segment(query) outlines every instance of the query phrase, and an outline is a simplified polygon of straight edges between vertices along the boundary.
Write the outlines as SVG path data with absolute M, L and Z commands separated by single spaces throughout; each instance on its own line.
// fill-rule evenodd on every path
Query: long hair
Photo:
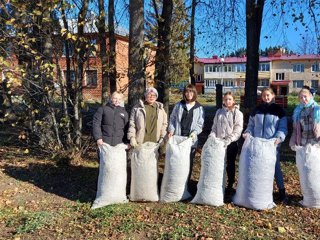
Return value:
M 193 99 L 192 97 L 191 101 L 196 101 L 197 99 L 197 92 L 196 88 L 193 84 L 189 84 L 185 86 L 183 92 L 183 98 L 186 102 L 187 100 L 185 96 L 185 93 L 189 91 L 193 92 Z

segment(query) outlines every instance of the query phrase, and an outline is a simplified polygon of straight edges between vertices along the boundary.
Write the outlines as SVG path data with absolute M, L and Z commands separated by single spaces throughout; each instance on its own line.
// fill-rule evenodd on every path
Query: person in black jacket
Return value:
M 126 133 L 128 125 L 128 114 L 123 106 L 121 106 L 123 102 L 123 94 L 118 92 L 114 92 L 111 96 L 111 101 L 104 106 L 99 107 L 93 118 L 93 136 L 98 146 L 102 145 L 104 143 L 114 146 L 121 143 L 126 143 Z

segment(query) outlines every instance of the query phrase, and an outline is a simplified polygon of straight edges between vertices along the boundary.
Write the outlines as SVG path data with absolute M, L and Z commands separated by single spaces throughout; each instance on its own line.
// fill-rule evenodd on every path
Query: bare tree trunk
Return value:
M 85 22 L 86 15 L 88 7 L 88 1 L 82 0 L 82 5 L 78 16 L 78 36 L 77 45 L 76 49 L 80 49 L 77 55 L 77 69 L 76 74 L 75 85 L 76 93 L 75 91 L 74 112 L 74 141 L 75 145 L 79 148 L 81 147 L 82 125 L 82 117 L 81 108 L 82 110 L 81 104 L 83 100 L 82 91 L 82 87 L 84 68 L 86 43 L 81 39 L 84 39 L 84 24 L 79 24 Z
M 173 4 L 173 0 L 163 0 L 163 4 L 161 18 L 156 11 L 158 22 L 158 41 L 157 46 L 158 46 L 155 59 L 156 77 L 157 86 L 159 94 L 159 101 L 164 103 L 164 105 L 166 112 L 169 112 L 169 96 L 170 78 L 169 74 L 170 52 L 171 26 L 172 18 Z M 156 8 L 156 4 L 155 0 L 153 2 L 155 10 Z
M 109 0 L 108 13 L 109 43 L 109 69 L 108 67 L 109 72 L 110 90 L 111 93 L 117 90 L 116 77 L 116 40 L 115 35 L 114 16 L 115 11 L 114 8 L 114 0 Z
M 145 86 L 144 61 L 144 0 L 130 0 L 129 3 L 130 25 L 129 36 L 129 88 L 128 104 L 130 109 L 143 97 Z
M 189 72 L 191 83 L 195 85 L 194 67 L 195 49 L 194 50 L 195 40 L 195 17 L 196 7 L 197 3 L 196 0 L 192 0 L 192 4 L 191 9 L 192 7 L 191 14 L 191 18 L 190 35 L 190 67 Z
M 69 112 L 69 116 L 73 116 L 74 114 L 72 109 L 72 104 L 74 101 L 75 97 L 75 93 L 74 89 L 72 85 L 71 72 L 71 66 L 70 46 L 70 40 L 65 40 L 64 44 L 65 49 L 66 67 L 66 77 L 67 97 L 68 110 L 67 111 Z M 64 26 L 65 29 L 69 29 L 68 23 L 66 18 L 66 14 L 63 8 L 62 10 L 62 18 Z
M 105 15 L 104 0 L 100 0 L 98 1 L 99 7 L 99 15 L 98 26 L 97 26 L 99 34 L 100 52 L 101 63 L 102 73 L 102 95 L 101 102 L 103 106 L 107 103 L 108 89 L 109 82 L 108 81 L 108 60 L 107 51 L 106 38 L 106 34 L 105 27 L 106 29 L 105 20 Z
M 257 95 L 258 77 L 259 59 L 259 50 L 260 38 L 262 22 L 263 11 L 265 0 L 246 0 L 246 10 L 247 48 L 246 80 L 245 81 L 245 98 L 244 103 L 247 113 L 251 111 L 256 105 Z

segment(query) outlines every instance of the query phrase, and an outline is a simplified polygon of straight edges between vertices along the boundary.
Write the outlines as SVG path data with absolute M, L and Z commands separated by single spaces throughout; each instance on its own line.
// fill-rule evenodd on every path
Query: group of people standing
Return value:
M 183 89 L 182 99 L 174 107 L 168 119 L 162 103 L 157 101 L 158 93 L 154 87 L 147 88 L 145 92 L 145 99 L 140 101 L 131 111 L 130 119 L 123 105 L 123 95 L 117 92 L 113 93 L 108 104 L 99 108 L 93 118 L 93 135 L 98 147 L 104 143 L 114 146 L 120 143 L 128 143 L 129 147 L 136 148 L 146 142 L 164 143 L 174 135 L 190 137 L 193 143 L 190 154 L 190 169 L 188 182 L 190 182 L 192 168 L 197 146 L 198 136 L 202 131 L 204 124 L 204 109 L 197 100 L 197 92 L 194 85 L 190 84 Z M 270 87 L 263 89 L 261 93 L 262 103 L 257 106 L 250 115 L 247 127 L 243 132 L 243 114 L 236 103 L 232 92 L 225 93 L 223 97 L 223 107 L 216 111 L 210 135 L 223 140 L 226 150 L 226 170 L 228 179 L 226 192 L 232 192 L 235 179 L 235 162 L 238 151 L 238 141 L 241 136 L 246 139 L 251 136 L 267 139 L 275 139 L 274 143 L 277 147 L 277 152 L 275 170 L 275 178 L 279 193 L 280 201 L 285 203 L 288 199 L 285 190 L 283 175 L 280 166 L 280 147 L 288 132 L 286 115 L 284 109 L 279 105 L 275 103 L 275 94 Z M 297 146 L 304 146 L 308 144 L 320 144 L 320 109 L 308 87 L 303 87 L 299 93 L 300 104 L 295 109 L 293 115 L 293 132 L 290 141 L 290 146 L 294 151 Z

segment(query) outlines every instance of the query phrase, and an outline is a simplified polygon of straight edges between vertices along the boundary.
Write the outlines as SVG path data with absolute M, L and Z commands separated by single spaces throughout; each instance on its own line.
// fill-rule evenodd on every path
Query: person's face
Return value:
M 300 92 L 299 97 L 300 103 L 304 104 L 308 104 L 311 98 L 311 93 L 307 90 L 305 91 Z
M 192 102 L 192 100 L 194 97 L 194 92 L 191 90 L 187 90 L 185 93 L 185 97 L 187 101 L 188 102 Z
M 148 104 L 152 104 L 156 101 L 157 97 L 157 95 L 155 93 L 151 92 L 147 94 L 146 97 L 146 101 Z
M 234 103 L 234 99 L 233 96 L 229 95 L 225 95 L 223 99 L 224 103 L 225 106 L 229 109 L 231 109 L 234 105 L 235 101 Z
M 274 94 L 271 92 L 267 90 L 268 91 L 264 91 L 262 94 L 262 98 L 263 102 L 268 103 L 270 103 L 274 98 Z
M 115 106 L 119 106 L 121 104 L 122 98 L 119 94 L 113 94 L 111 100 L 112 104 Z

